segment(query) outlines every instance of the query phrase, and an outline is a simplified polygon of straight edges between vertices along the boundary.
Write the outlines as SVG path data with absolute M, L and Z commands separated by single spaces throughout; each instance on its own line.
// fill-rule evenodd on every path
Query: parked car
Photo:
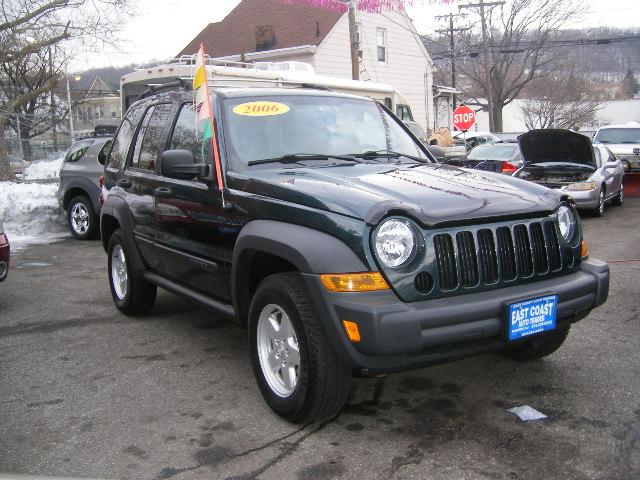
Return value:
M 606 263 L 588 257 L 579 219 L 569 195 L 518 178 L 438 164 L 390 111 L 368 98 L 315 89 L 219 87 L 210 90 L 216 121 L 216 143 L 197 134 L 192 92 L 175 91 L 153 94 L 134 103 L 123 118 L 105 169 L 104 185 L 109 191 L 101 211 L 101 238 L 107 254 L 107 272 L 114 304 L 127 315 L 143 314 L 153 307 L 159 285 L 247 328 L 252 366 L 262 395 L 273 410 L 292 422 L 306 422 L 335 415 L 346 401 L 353 369 L 371 374 L 417 368 L 488 351 L 503 350 L 507 356 L 523 360 L 545 357 L 560 347 L 573 324 L 607 299 L 609 272 Z M 218 172 L 225 188 L 218 189 Z
M 5 232 L 1 220 L 0 222 L 0 282 L 4 281 L 7 277 L 9 268 L 10 260 L 10 244 L 7 236 Z
M 463 167 L 511 175 L 522 165 L 522 159 L 519 147 L 517 143 L 496 143 L 490 144 L 479 145 L 472 149 L 464 159 L 447 162 L 450 164 Z
M 624 193 L 623 179 L 624 169 L 621 162 L 603 145 L 593 145 L 588 137 L 569 130 L 557 129 L 545 129 L 541 130 L 533 130 L 518 137 L 524 163 L 522 168 L 516 172 L 515 176 L 558 190 L 571 196 L 579 209 L 588 210 L 599 217 L 604 213 L 605 203 L 610 202 L 614 205 L 622 205 Z
M 18 156 L 13 155 L 9 155 L 9 159 L 11 171 L 14 175 L 23 175 L 25 170 L 31 163 L 24 160 L 24 159 Z
M 499 137 L 489 132 L 478 132 L 470 131 L 465 133 L 458 131 L 453 134 L 453 136 L 455 145 L 461 146 L 465 146 L 465 138 L 466 140 L 466 149 L 468 153 L 470 151 L 478 145 L 491 144 L 501 141 Z
M 640 123 L 636 122 L 628 122 L 630 123 L 615 125 L 608 125 L 603 127 L 598 130 L 593 138 L 594 142 L 600 143 L 606 145 L 611 151 L 624 165 L 627 172 L 640 171 Z
M 103 172 L 105 160 L 111 146 L 112 136 L 82 139 L 74 143 L 70 149 L 66 152 L 60 172 L 60 185 L 57 193 L 57 197 L 61 206 L 66 212 L 68 226 L 70 231 L 76 239 L 85 240 L 95 238 L 99 235 L 99 218 L 101 205 L 99 200 L 101 191 L 98 181 Z

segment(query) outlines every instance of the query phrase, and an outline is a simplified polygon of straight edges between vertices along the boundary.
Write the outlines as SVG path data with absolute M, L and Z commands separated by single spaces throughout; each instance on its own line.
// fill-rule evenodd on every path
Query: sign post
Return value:
M 475 111 L 469 107 L 465 105 L 461 105 L 455 109 L 453 113 L 453 125 L 459 130 L 463 132 L 463 136 L 465 151 L 467 147 L 466 140 L 466 133 L 475 123 Z

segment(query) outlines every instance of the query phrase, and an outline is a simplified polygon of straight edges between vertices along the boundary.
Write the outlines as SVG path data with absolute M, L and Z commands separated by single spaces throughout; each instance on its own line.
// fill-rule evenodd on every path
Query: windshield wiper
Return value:
M 288 154 L 277 157 L 254 160 L 249 161 L 247 164 L 249 166 L 272 163 L 295 163 L 302 160 L 322 160 L 335 159 L 355 162 L 359 162 L 353 155 L 331 155 L 319 154 L 297 153 L 295 154 Z
M 396 158 L 403 157 L 420 162 L 425 163 L 429 163 L 428 158 L 423 158 L 399 152 L 391 150 L 381 149 L 383 150 L 372 150 L 366 151 L 362 153 L 357 154 L 353 154 L 354 157 L 359 158 L 384 157 L 382 156 L 389 158 Z

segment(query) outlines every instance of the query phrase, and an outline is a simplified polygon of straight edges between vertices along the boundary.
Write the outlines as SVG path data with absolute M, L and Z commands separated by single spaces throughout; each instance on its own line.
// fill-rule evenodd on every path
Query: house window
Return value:
M 277 42 L 274 27 L 273 25 L 263 25 L 261 26 L 256 26 L 254 30 L 255 36 L 256 47 L 256 51 L 265 51 L 273 49 Z
M 377 46 L 377 53 L 378 61 L 382 63 L 387 63 L 387 34 L 386 29 L 380 28 L 376 28 Z

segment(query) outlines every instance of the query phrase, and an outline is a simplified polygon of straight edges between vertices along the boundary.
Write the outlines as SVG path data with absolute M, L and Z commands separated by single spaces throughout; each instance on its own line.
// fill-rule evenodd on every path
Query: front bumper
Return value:
M 572 191 L 560 190 L 570 196 L 575 202 L 576 208 L 581 209 L 594 209 L 598 207 L 600 191 L 601 190 L 597 188 L 593 190 L 583 191 Z
M 584 259 L 579 271 L 571 274 L 506 288 L 420 302 L 404 303 L 391 291 L 364 293 L 336 293 L 325 290 L 317 275 L 305 274 L 305 279 L 338 354 L 355 367 L 375 372 L 384 372 L 402 370 L 455 360 L 467 356 L 503 348 L 507 345 L 504 334 L 506 313 L 509 303 L 552 294 L 558 295 L 557 326 L 581 320 L 592 309 L 605 302 L 608 295 L 609 269 L 606 263 L 593 259 Z M 350 320 L 358 323 L 362 339 L 358 344 L 348 341 L 342 326 L 342 320 Z

